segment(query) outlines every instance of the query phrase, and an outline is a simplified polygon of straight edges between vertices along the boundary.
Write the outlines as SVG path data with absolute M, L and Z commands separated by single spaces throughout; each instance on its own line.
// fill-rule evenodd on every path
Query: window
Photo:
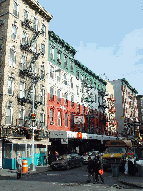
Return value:
M 60 90 L 58 88 L 57 93 L 57 101 L 60 102 Z
M 70 60 L 70 68 L 71 72 L 73 72 L 74 66 L 73 62 L 74 61 Z
M 14 82 L 13 78 L 9 78 L 8 81 L 8 94 L 13 95 L 14 89 Z
M 65 127 L 69 126 L 68 125 L 67 113 L 65 113 Z
M 142 122 L 143 120 L 143 115 L 142 117 Z
M 50 78 L 54 79 L 54 67 L 52 66 L 50 66 Z
M 40 124 L 39 124 L 42 129 L 45 125 L 45 115 L 44 110 L 41 110 L 40 115 Z
M 24 109 L 21 109 L 19 113 L 19 124 L 20 126 L 24 126 Z
M 82 114 L 84 114 L 84 103 L 82 106 Z
M 12 24 L 12 31 L 11 38 L 15 40 L 16 39 L 17 31 L 17 26 L 14 24 Z
M 21 69 L 24 70 L 26 69 L 27 61 L 27 56 L 23 54 L 21 60 Z
M 42 24 L 41 33 L 45 38 L 46 36 L 46 28 L 44 24 Z
M 25 96 L 25 83 L 24 82 L 20 82 L 20 98 L 26 97 Z
M 13 13 L 15 16 L 18 16 L 18 7 L 17 0 L 14 0 L 13 2 L 14 6 Z
M 54 50 L 51 46 L 50 48 L 50 59 L 53 60 L 54 58 Z
M 32 51 L 35 52 L 37 51 L 37 41 L 35 39 L 32 43 Z
M 67 104 L 68 94 L 66 93 L 68 92 L 64 93 L 64 103 Z
M 79 86 L 76 85 L 77 91 L 77 95 L 79 95 Z
M 44 65 L 45 64 L 41 65 L 40 70 L 41 79 L 44 79 L 45 74 Z
M 71 127 L 75 126 L 74 125 L 74 117 L 75 116 L 71 115 Z
M 23 45 L 27 44 L 28 40 L 28 37 L 26 31 L 23 31 L 22 41 L 22 45 Z
M 71 86 L 72 89 L 73 87 L 73 80 L 72 76 L 70 80 Z
M 67 85 L 67 78 L 65 73 L 64 76 L 64 84 Z
M 33 27 L 36 31 L 37 29 L 37 20 L 34 16 L 33 21 Z
M 58 111 L 58 126 L 61 126 L 61 113 L 62 112 Z
M 95 95 L 95 104 L 97 101 L 97 95 Z
M 79 79 L 79 73 L 80 72 L 76 71 L 76 79 Z
M 10 66 L 15 66 L 15 51 L 12 49 L 10 49 Z
M 53 109 L 50 109 L 50 122 L 53 122 Z
M 75 105 L 74 104 L 74 95 L 72 95 L 71 98 L 71 106 Z
M 61 72 L 57 72 L 57 82 L 60 82 L 61 76 Z
M 45 104 L 45 93 L 44 86 L 42 85 L 40 85 L 40 102 L 43 104 Z
M 61 64 L 62 63 L 61 56 L 61 55 L 58 51 L 57 53 L 57 60 L 58 64 Z
M 6 113 L 6 124 L 8 125 L 12 124 L 12 118 L 13 120 L 12 115 L 12 110 L 11 106 L 7 106 Z
M 26 10 L 24 10 L 24 22 L 28 21 L 28 11 Z
M 42 43 L 41 46 L 41 55 L 45 55 L 45 44 Z
M 96 89 L 96 83 L 94 81 L 94 89 Z
M 67 68 L 67 57 L 64 57 L 64 68 L 68 69 Z
M 79 113 L 80 112 L 79 109 L 80 106 L 78 102 L 77 105 L 77 112 Z
M 52 87 L 50 87 L 50 99 L 53 100 L 54 90 L 54 88 Z

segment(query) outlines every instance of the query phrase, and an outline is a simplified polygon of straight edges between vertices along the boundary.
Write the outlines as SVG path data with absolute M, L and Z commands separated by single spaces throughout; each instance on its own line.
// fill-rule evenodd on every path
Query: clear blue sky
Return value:
M 128 81 L 131 86 L 137 90 L 139 95 L 143 93 L 143 24 L 143 1 L 135 0 L 71 0 L 55 0 L 51 1 L 47 0 L 39 0 L 39 2 L 47 11 L 53 15 L 53 18 L 50 22 L 49 26 L 49 30 L 53 31 L 76 49 L 77 51 L 75 58 L 85 65 L 95 73 L 97 74 L 101 74 L 105 73 L 109 80 L 120 79 L 124 77 Z

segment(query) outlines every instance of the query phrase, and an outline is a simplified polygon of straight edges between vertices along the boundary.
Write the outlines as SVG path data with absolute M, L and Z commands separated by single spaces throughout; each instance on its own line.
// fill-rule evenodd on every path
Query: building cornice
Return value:
M 137 94 L 138 94 L 138 91 L 130 85 L 128 81 L 124 78 L 121 79 L 122 83 L 124 82 L 130 90 Z
M 49 13 L 41 6 L 37 0 L 22 0 L 24 1 L 33 9 L 39 13 L 41 15 L 49 22 L 50 22 L 50 20 L 54 17 Z
M 64 50 L 68 52 L 68 54 L 72 55 L 74 58 L 74 54 L 75 55 L 77 51 L 70 45 L 62 39 L 52 31 L 49 31 L 49 40 L 54 43 L 57 44 L 61 45 L 61 46 Z

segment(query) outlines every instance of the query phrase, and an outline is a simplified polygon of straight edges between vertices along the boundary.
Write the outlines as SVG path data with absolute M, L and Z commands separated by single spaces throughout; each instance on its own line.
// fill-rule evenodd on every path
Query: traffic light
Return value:
M 36 116 L 33 112 L 32 117 L 32 121 L 35 121 L 36 120 Z

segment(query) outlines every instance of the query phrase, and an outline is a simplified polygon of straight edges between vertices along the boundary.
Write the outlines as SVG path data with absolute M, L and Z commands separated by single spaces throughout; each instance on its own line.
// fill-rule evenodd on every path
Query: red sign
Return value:
M 77 134 L 77 139 L 82 139 L 82 134 L 83 133 L 79 132 Z

